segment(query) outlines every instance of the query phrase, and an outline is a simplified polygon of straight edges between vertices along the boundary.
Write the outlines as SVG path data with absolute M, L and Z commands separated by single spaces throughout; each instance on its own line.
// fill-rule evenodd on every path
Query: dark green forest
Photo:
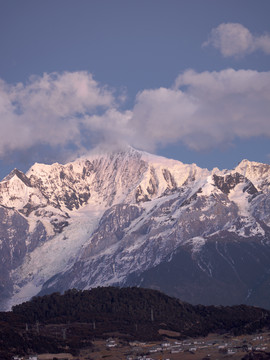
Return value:
M 85 346 L 91 346 L 91 340 L 98 337 L 103 338 L 115 335 L 122 337 L 126 340 L 158 340 L 162 338 L 159 333 L 160 329 L 171 330 L 179 333 L 179 339 L 190 337 L 205 336 L 210 333 L 231 333 L 235 335 L 257 332 L 269 327 L 270 321 L 270 312 L 259 308 L 242 305 L 229 307 L 219 306 L 194 306 L 166 295 L 158 291 L 134 287 L 130 288 L 101 287 L 90 290 L 80 291 L 73 289 L 67 291 L 63 294 L 57 293 L 40 297 L 35 297 L 30 301 L 14 306 L 11 312 L 0 313 L 0 359 L 6 359 L 4 349 L 13 349 L 12 352 L 24 354 L 31 352 L 61 352 L 67 349 L 75 354 L 81 348 Z

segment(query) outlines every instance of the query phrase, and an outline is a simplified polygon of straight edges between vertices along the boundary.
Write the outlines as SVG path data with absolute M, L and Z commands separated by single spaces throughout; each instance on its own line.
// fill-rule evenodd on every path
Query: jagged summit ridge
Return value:
M 191 256 L 190 261 L 212 287 L 220 280 L 220 269 L 216 263 L 223 261 L 221 268 L 229 268 L 241 285 L 241 301 L 258 286 L 253 276 L 252 281 L 244 277 L 236 265 L 241 257 L 235 246 L 232 254 L 231 244 L 246 244 L 258 247 L 257 258 L 265 265 L 255 266 L 258 278 L 263 277 L 270 269 L 260 257 L 266 255 L 269 243 L 270 209 L 269 187 L 270 179 L 270 165 L 251 162 L 244 160 L 233 170 L 227 171 L 201 169 L 195 163 L 191 165 L 142 152 L 129 147 L 125 150 L 88 155 L 63 165 L 57 163 L 50 165 L 34 164 L 25 175 L 16 169 L 0 183 L 0 220 L 2 224 L 0 250 L 0 270 L 3 274 L 2 287 L 2 308 L 8 308 L 13 304 L 26 300 L 40 292 L 62 291 L 74 287 L 85 289 L 101 285 L 143 284 L 144 274 L 171 263 L 183 252 L 187 254 L 182 264 Z M 161 287 L 156 279 L 151 285 Z M 217 244 L 213 250 L 209 250 L 213 243 Z M 243 254 L 251 253 L 245 247 Z M 185 287 L 182 283 L 173 288 Z M 186 300 L 190 300 L 189 295 L 185 294 Z M 253 300 L 250 294 L 247 301 Z
M 35 188 L 56 207 L 59 207 L 66 211 L 76 209 L 85 204 L 96 200 L 96 194 L 100 195 L 102 192 L 103 201 L 107 201 L 111 204 L 115 202 L 119 203 L 125 200 L 125 196 L 129 196 L 129 201 L 134 201 L 136 194 L 130 195 L 131 192 L 141 191 L 144 197 L 159 196 L 167 189 L 175 188 L 180 186 L 186 181 L 207 172 L 207 170 L 203 170 L 195 165 L 185 165 L 178 161 L 170 160 L 157 156 L 152 155 L 129 148 L 127 152 L 115 152 L 111 154 L 107 153 L 100 155 L 92 155 L 76 160 L 65 165 L 56 163 L 51 165 L 37 164 L 33 165 L 25 175 L 17 170 L 15 170 L 7 177 L 3 181 L 9 181 L 16 174 L 23 181 L 25 185 Z M 67 196 L 63 199 L 63 192 Z M 79 192 L 80 197 L 76 198 Z

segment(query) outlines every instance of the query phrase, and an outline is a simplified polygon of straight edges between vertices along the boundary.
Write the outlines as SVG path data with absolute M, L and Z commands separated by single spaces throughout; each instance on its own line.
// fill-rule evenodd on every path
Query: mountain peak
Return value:
M 234 172 L 238 172 L 239 173 L 250 180 L 259 190 L 265 189 L 270 187 L 270 165 L 253 161 L 250 161 L 246 159 L 243 159 L 237 166 L 234 170 Z
M 253 161 L 247 159 L 243 159 L 243 160 L 239 162 L 235 169 L 239 168 L 248 167 L 262 167 L 269 168 L 270 170 L 270 165 L 264 163 Z
M 15 176 L 19 178 L 26 186 L 31 187 L 31 184 L 27 176 L 21 171 L 16 168 L 15 168 L 1 181 L 4 182 L 11 180 L 14 176 Z

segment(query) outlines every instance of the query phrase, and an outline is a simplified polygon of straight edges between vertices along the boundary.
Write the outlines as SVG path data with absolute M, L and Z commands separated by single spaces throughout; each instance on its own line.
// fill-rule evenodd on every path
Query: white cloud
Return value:
M 251 53 L 257 50 L 260 50 L 267 54 L 270 54 L 270 35 L 266 34 L 259 36 L 253 35 L 247 28 L 242 25 L 238 23 L 223 23 L 218 26 L 211 31 L 208 41 L 203 44 L 203 46 L 211 45 L 219 50 L 224 57 L 236 56 L 243 56 L 247 54 Z
M 3 156 L 6 152 L 21 149 L 26 149 L 38 144 L 63 145 L 69 142 L 80 142 L 80 128 L 86 118 L 102 109 L 106 109 L 114 106 L 115 99 L 112 92 L 99 84 L 93 79 L 92 75 L 86 72 L 60 73 L 45 74 L 42 77 L 32 76 L 26 86 L 21 83 L 14 85 L 9 85 L 1 80 L 0 85 L 0 155 Z
M 137 135 L 134 134 L 131 126 L 132 116 L 132 111 L 128 110 L 122 112 L 115 108 L 110 108 L 101 115 L 94 115 L 85 117 L 83 124 L 86 131 L 88 130 L 90 134 L 94 134 L 96 140 L 95 143 L 104 147 L 112 148 L 117 147 L 129 144 Z
M 229 69 L 218 72 L 207 72 L 197 73 L 190 69 L 177 77 L 174 88 L 170 89 L 163 88 L 152 90 L 145 90 L 138 94 L 133 113 L 132 123 L 136 137 L 133 145 L 152 150 L 160 144 L 168 144 L 181 141 L 190 148 L 197 150 L 205 149 L 231 143 L 236 137 L 243 138 L 250 138 L 256 136 L 270 136 L 270 72 L 260 72 L 249 70 L 238 70 Z

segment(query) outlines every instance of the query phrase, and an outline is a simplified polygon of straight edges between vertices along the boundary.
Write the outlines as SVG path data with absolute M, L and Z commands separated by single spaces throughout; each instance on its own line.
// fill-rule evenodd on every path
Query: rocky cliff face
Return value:
M 6 309 L 35 295 L 76 287 L 82 289 L 105 285 L 134 285 L 158 288 L 170 294 L 195 303 L 246 303 L 270 307 L 270 301 L 266 300 L 270 270 L 270 194 L 270 166 L 244 160 L 232 171 L 225 171 L 201 169 L 194 164 L 188 165 L 128 148 L 124 151 L 85 157 L 65 165 L 55 164 L 51 165 L 35 164 L 25 175 L 16 169 L 0 183 L 0 291 L 1 308 Z

